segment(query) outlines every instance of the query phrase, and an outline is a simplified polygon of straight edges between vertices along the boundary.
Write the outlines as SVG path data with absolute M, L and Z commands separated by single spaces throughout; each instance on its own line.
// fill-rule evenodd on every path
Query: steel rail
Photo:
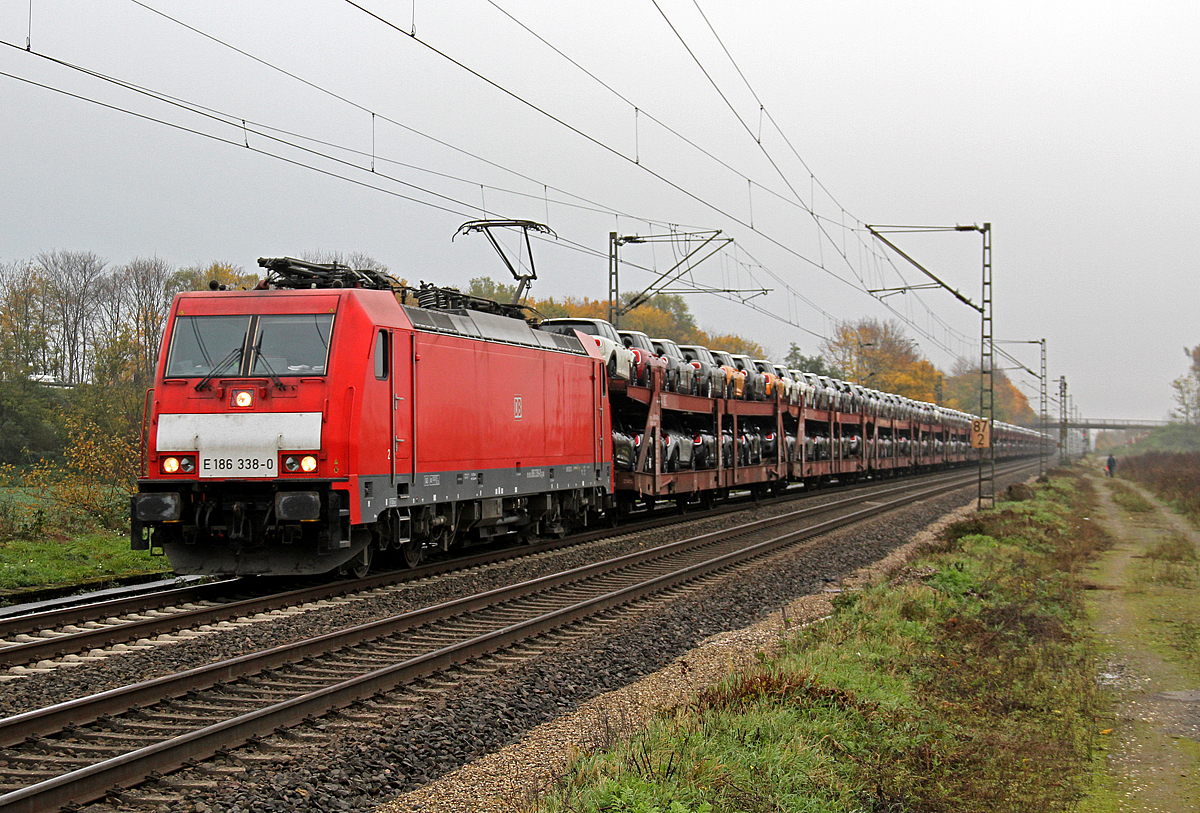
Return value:
M 733 529 L 720 530 L 552 574 L 538 578 L 324 634 L 312 638 L 237 657 L 0 719 L 0 747 L 8 747 L 29 739 L 55 733 L 71 725 L 91 722 L 105 715 L 111 715 L 213 686 L 222 682 L 308 658 L 374 638 L 378 638 L 580 580 L 602 573 L 632 566 L 719 541 L 836 510 L 861 502 L 863 497 L 850 497 L 746 523 Z M 871 497 L 914 490 L 924 485 L 910 482 L 872 493 Z
M 896 508 L 969 485 L 973 475 L 884 502 L 740 549 L 580 602 L 406 660 L 291 699 L 46 780 L 0 796 L 0 813 L 33 813 L 97 798 L 114 788 L 135 785 L 149 776 L 169 771 L 288 726 L 391 689 L 552 629 L 729 567 L 823 533 L 868 519 Z M 621 560 L 639 557 L 649 551 L 617 558 Z M 589 565 L 574 571 L 597 568 L 601 565 Z M 761 526 L 775 518 L 749 524 Z M 713 537 L 717 532 L 694 539 Z
M 226 602 L 209 607 L 183 611 L 76 632 L 59 634 L 37 640 L 0 646 L 0 668 L 124 642 L 236 617 L 252 615 L 302 603 L 319 601 L 455 571 L 575 545 L 613 534 L 612 528 L 563 540 L 550 541 L 423 565 L 417 568 L 388 572 L 362 579 L 315 585 L 252 598 Z M 0 638 L 10 634 L 46 629 L 49 624 L 78 623 L 125 614 L 160 609 L 172 602 L 158 602 L 147 596 L 115 600 L 83 607 L 87 615 L 72 615 L 69 608 L 16 617 L 6 624 L 0 622 Z M 674 521 L 661 518 L 650 522 L 652 527 Z M 642 528 L 626 526 L 617 533 L 636 532 Z
M 415 568 L 388 571 L 361 579 L 321 584 L 221 604 L 213 607 L 115 624 L 92 631 L 58 634 L 40 640 L 0 645 L 0 668 L 178 630 L 182 620 L 192 626 L 210 622 L 207 612 L 223 607 L 234 610 L 236 615 L 249 615 L 308 601 L 317 601 L 535 554 L 557 550 L 621 534 L 634 533 L 679 522 L 679 515 L 673 510 L 663 510 L 648 518 L 618 527 L 583 532 L 567 538 L 487 551 L 443 561 L 435 561 Z M 235 586 L 227 582 L 171 589 L 143 595 L 111 599 L 69 607 L 0 618 L 0 640 L 24 633 L 37 632 L 64 625 L 75 625 L 122 615 L 141 613 L 195 600 L 217 600 L 222 587 Z M 698 519 L 744 510 L 746 502 L 738 499 L 709 510 L 689 512 L 688 519 Z M 812 496 L 815 492 L 800 492 L 761 501 L 757 504 L 774 504 Z
M 391 571 L 359 580 L 322 584 L 256 597 L 118 623 L 76 632 L 55 634 L 31 641 L 0 645 L 0 669 L 98 648 L 243 616 L 248 616 L 309 602 L 319 601 L 455 571 L 585 543 L 614 535 L 621 535 L 677 523 L 680 515 L 673 513 L 669 516 L 656 517 L 616 529 L 604 529 L 575 535 L 567 540 L 554 540 L 519 547 L 481 553 L 444 562 L 435 562 L 411 570 Z M 126 613 L 161 609 L 169 603 L 157 601 L 150 595 L 84 606 L 85 613 L 72 615 L 70 608 L 17 617 L 0 622 L 0 638 L 67 622 L 75 624 Z M 745 504 L 741 502 L 687 515 L 690 520 L 743 510 Z M 805 498 L 820 492 L 813 491 L 764 500 L 758 504 L 771 504 Z M 214 586 L 202 586 L 180 589 L 184 593 Z M 952 471 L 934 477 L 955 476 Z
M 19 634 L 34 632 L 63 625 L 83 623 L 120 615 L 158 609 L 170 605 L 211 599 L 232 587 L 228 581 L 222 581 L 182 587 L 173 587 L 136 595 L 105 599 L 46 610 L 8 616 L 0 619 L 0 640 Z

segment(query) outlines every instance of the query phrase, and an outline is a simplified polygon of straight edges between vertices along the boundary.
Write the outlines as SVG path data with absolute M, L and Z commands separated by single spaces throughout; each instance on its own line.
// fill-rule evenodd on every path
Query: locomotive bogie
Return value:
M 132 498 L 131 529 L 134 549 L 161 548 L 170 558 L 175 572 L 193 574 L 317 574 L 342 566 L 363 548 L 363 539 L 355 546 L 340 494 L 327 483 L 295 483 L 290 483 L 282 490 L 274 483 L 244 483 L 236 489 L 209 483 L 178 484 L 181 488 L 171 491 L 144 490 Z

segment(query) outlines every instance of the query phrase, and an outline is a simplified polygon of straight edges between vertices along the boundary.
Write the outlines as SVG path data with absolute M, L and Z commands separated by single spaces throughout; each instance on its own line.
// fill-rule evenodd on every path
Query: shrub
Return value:
M 1151 452 L 1123 459 L 1118 469 L 1119 474 L 1142 484 L 1194 521 L 1200 521 L 1200 452 Z

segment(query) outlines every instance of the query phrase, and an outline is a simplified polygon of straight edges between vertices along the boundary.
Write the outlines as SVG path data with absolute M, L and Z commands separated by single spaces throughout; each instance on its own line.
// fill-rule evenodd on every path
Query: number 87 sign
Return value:
M 971 424 L 971 447 L 976 449 L 989 448 L 991 445 L 990 430 L 990 421 L 983 419 L 972 419 Z

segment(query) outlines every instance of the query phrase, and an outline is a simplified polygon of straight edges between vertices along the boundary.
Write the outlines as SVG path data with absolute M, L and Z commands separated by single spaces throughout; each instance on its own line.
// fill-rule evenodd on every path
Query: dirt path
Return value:
M 1100 503 L 1098 520 L 1114 538 L 1114 546 L 1087 575 L 1098 589 L 1092 592 L 1091 612 L 1106 652 L 1102 678 L 1114 690 L 1117 700 L 1116 717 L 1109 745 L 1109 769 L 1112 777 L 1111 804 L 1101 809 L 1123 811 L 1200 811 L 1200 668 L 1178 648 L 1181 633 L 1193 632 L 1200 619 L 1200 585 L 1194 562 L 1173 563 L 1151 554 L 1164 542 L 1184 537 L 1200 550 L 1200 534 L 1145 491 L 1124 480 L 1098 482 Z M 1114 500 L 1114 491 L 1123 485 L 1133 488 L 1151 504 L 1149 510 L 1135 511 Z

